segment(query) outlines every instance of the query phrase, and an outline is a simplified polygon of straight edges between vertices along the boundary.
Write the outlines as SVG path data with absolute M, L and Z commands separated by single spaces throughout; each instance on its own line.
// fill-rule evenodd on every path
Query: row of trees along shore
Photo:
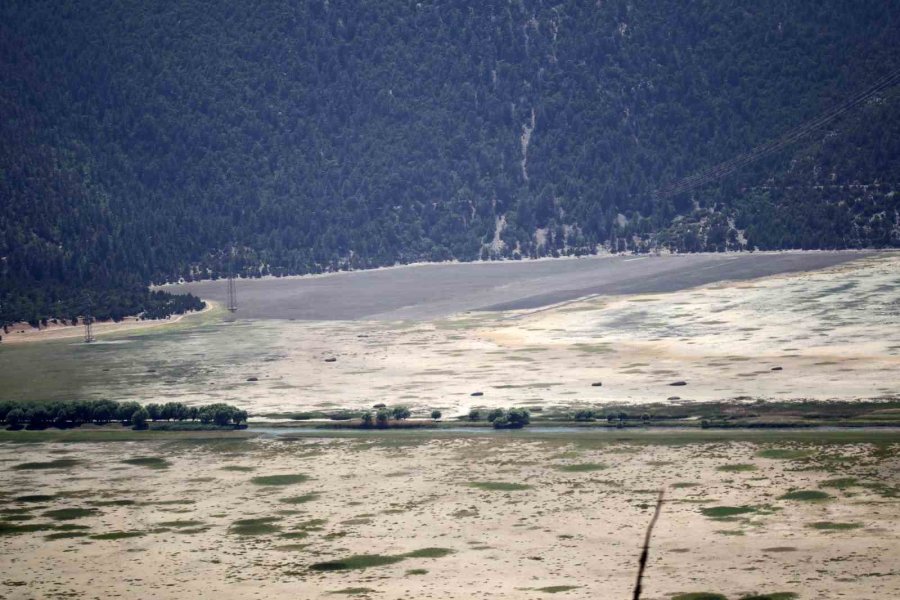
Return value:
M 0 421 L 9 429 L 43 429 L 48 427 L 69 428 L 89 424 L 103 425 L 115 422 L 138 429 L 149 428 L 149 422 L 194 422 L 204 426 L 237 427 L 247 423 L 248 413 L 231 405 L 220 403 L 197 406 L 190 406 L 176 402 L 162 404 L 152 403 L 145 405 L 132 401 L 119 402 L 111 400 L 77 400 L 48 402 L 6 401 L 0 402 Z

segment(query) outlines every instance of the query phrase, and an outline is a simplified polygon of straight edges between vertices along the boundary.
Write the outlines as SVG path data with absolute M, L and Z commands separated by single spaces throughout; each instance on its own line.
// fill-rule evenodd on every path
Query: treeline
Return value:
M 467 416 L 467 420 L 474 422 L 481 420 L 483 413 L 485 419 L 496 429 L 518 429 L 522 428 L 530 423 L 530 410 L 522 408 L 513 408 L 507 409 L 497 408 L 489 410 L 484 410 L 477 408 L 472 408 Z
M 7 334 L 11 324 L 23 320 L 33 327 L 45 327 L 52 323 L 76 325 L 88 315 L 96 321 L 120 321 L 129 316 L 136 316 L 142 319 L 163 319 L 171 316 L 204 309 L 207 304 L 192 294 L 172 294 L 161 291 L 149 291 L 145 285 L 140 284 L 127 288 L 113 287 L 105 289 L 99 288 L 87 292 L 79 288 L 71 288 L 60 285 L 28 287 L 22 290 L 8 289 L 0 309 L 0 325 Z
M 119 402 L 110 400 L 79 400 L 46 402 L 0 401 L 0 421 L 9 429 L 44 429 L 48 427 L 69 428 L 89 424 L 103 425 L 116 422 L 139 429 L 147 428 L 149 422 L 198 422 L 203 425 L 214 425 L 219 427 L 236 426 L 247 423 L 248 413 L 230 405 L 222 403 L 198 406 L 189 406 L 182 403 L 148 404 L 144 406 L 134 401 Z
M 232 270 L 246 276 L 298 274 L 424 260 L 516 258 L 592 253 L 600 247 L 629 253 L 664 246 L 679 251 L 900 246 L 897 185 L 900 180 L 900 106 L 893 88 L 816 134 L 724 180 L 687 194 L 661 200 L 653 190 L 746 151 L 821 113 L 900 66 L 895 40 L 900 20 L 900 0 L 843 2 L 620 0 L 598 2 L 345 0 L 183 2 L 6 0 L 0 4 L 0 303 L 3 321 L 71 318 L 87 289 L 103 318 L 175 312 L 183 307 L 148 296 L 147 283 L 223 276 Z

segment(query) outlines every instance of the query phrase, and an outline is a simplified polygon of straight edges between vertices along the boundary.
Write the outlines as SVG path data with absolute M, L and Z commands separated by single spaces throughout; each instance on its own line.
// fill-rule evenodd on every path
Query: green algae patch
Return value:
M 251 483 L 262 486 L 285 486 L 303 483 L 309 480 L 309 476 L 302 474 L 283 474 L 281 475 L 272 475 L 255 477 L 251 479 Z
M 827 531 L 834 531 L 851 530 L 860 528 L 864 525 L 860 523 L 850 522 L 839 522 L 822 521 L 811 523 L 808 526 L 813 529 Z
M 37 470 L 60 469 L 67 469 L 79 465 L 82 461 L 70 458 L 64 458 L 43 462 L 31 462 L 18 464 L 12 467 L 13 470 Z
M 397 556 L 370 554 L 356 555 L 340 560 L 316 563 L 310 566 L 310 569 L 317 571 L 337 571 L 344 570 L 363 569 L 394 564 L 402 561 L 405 557 L 402 555 Z
M 62 509 L 51 510 L 43 513 L 43 516 L 59 521 L 66 520 L 74 520 L 89 517 L 100 513 L 98 510 L 93 508 L 64 508 Z
M 805 450 L 778 448 L 772 448 L 759 451 L 756 455 L 762 458 L 790 460 L 796 460 L 810 457 L 813 453 L 811 451 Z
M 0 521 L 0 536 L 7 535 L 14 535 L 37 532 L 40 531 L 51 531 L 55 529 L 54 525 L 51 523 L 33 523 L 17 524 Z
M 204 525 L 206 524 L 200 520 L 171 520 L 173 521 L 168 521 L 157 523 L 157 527 L 174 528 L 192 528 Z
M 153 469 L 165 469 L 171 466 L 171 463 L 161 457 L 148 456 L 146 457 L 138 457 L 121 460 L 122 463 L 136 466 L 140 466 Z
M 280 531 L 280 527 L 274 524 L 278 519 L 275 517 L 263 517 L 259 518 L 243 519 L 234 521 L 228 531 L 233 534 L 245 536 L 255 536 L 272 534 Z
M 146 533 L 142 531 L 115 531 L 111 532 L 93 535 L 89 536 L 90 539 L 97 540 L 115 540 L 139 537 L 146 535 Z
M 50 541 L 61 539 L 67 539 L 85 537 L 89 534 L 87 532 L 79 531 L 66 531 L 64 532 L 57 532 L 46 535 L 44 537 L 45 540 Z
M 812 502 L 830 500 L 832 496 L 823 491 L 815 490 L 797 490 L 795 491 L 789 492 L 779 497 L 779 499 L 784 500 L 808 501 Z
M 820 487 L 827 488 L 837 489 L 842 491 L 850 488 L 859 486 L 859 482 L 857 478 L 849 477 L 844 477 L 842 478 L 836 478 L 823 481 L 819 485 Z
M 41 503 L 50 501 L 55 499 L 55 495 L 39 494 L 32 495 L 25 495 L 16 497 L 12 500 L 19 503 Z
M 435 547 L 429 547 L 410 552 L 402 555 L 405 558 L 441 558 L 453 553 L 453 550 L 447 548 Z
M 717 471 L 734 473 L 739 472 L 749 472 L 756 471 L 757 469 L 756 465 L 747 463 L 740 463 L 736 464 L 721 465 L 717 467 Z
M 314 501 L 320 498 L 320 494 L 316 493 L 307 494 L 296 496 L 281 498 L 279 500 L 280 502 L 288 504 L 303 504 L 309 502 Z
M 719 519 L 745 514 L 754 513 L 758 510 L 751 506 L 744 505 L 742 506 L 718 506 L 701 508 L 701 513 L 706 517 Z
M 451 554 L 453 550 L 445 548 L 429 547 L 398 555 L 384 555 L 372 554 L 354 555 L 344 559 L 315 563 L 309 567 L 312 571 L 332 571 L 355 570 L 390 565 L 412 558 L 440 558 Z
M 520 491 L 532 489 L 532 486 L 524 484 L 505 482 L 487 481 L 485 482 L 471 482 L 467 484 L 471 487 L 483 490 L 492 491 Z
M 558 468 L 564 472 L 590 472 L 604 470 L 608 468 L 607 465 L 599 463 L 581 463 L 577 464 L 565 465 Z

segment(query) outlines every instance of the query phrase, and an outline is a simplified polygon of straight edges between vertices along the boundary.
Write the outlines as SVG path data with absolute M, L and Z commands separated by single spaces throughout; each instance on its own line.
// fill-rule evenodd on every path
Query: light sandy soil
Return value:
M 280 357 L 255 369 L 263 385 L 247 388 L 245 398 L 258 410 L 295 410 L 341 406 L 367 407 L 374 402 L 405 403 L 424 409 L 436 407 L 457 415 L 473 406 L 545 406 L 617 402 L 694 401 L 744 398 L 784 400 L 873 398 L 900 394 L 900 255 L 870 258 L 812 273 L 786 275 L 733 284 L 720 284 L 674 293 L 613 297 L 597 297 L 533 311 L 475 312 L 433 322 L 382 324 L 370 322 L 295 323 L 278 331 Z M 265 389 L 277 383 L 277 396 Z M 669 385 L 684 380 L 685 386 Z
M 0 497 L 0 598 L 317 598 L 354 587 L 361 597 L 384 599 L 443 598 L 630 598 L 640 546 L 658 488 L 666 488 L 667 500 L 653 538 L 644 599 L 663 600 L 682 592 L 719 592 L 734 600 L 751 593 L 794 592 L 802 599 L 852 598 L 857 600 L 894 598 L 900 586 L 900 443 L 882 435 L 880 444 L 829 442 L 811 436 L 808 443 L 778 441 L 777 434 L 760 437 L 767 442 L 715 440 L 676 444 L 664 437 L 610 442 L 609 435 L 537 440 L 522 434 L 486 437 L 378 438 L 45 444 L 0 444 L 0 462 L 5 482 Z M 315 571 L 313 564 L 363 554 L 398 556 L 428 548 L 432 557 L 415 557 L 363 570 Z M 310 479 L 290 485 L 258 485 L 253 477 L 302 473 Z M 529 486 L 516 491 L 478 489 L 472 482 L 506 482 Z M 58 469 L 22 469 L 20 465 L 64 459 L 79 461 Z M 793 500 L 782 496 L 794 490 L 826 492 L 819 501 Z M 124 459 L 161 458 L 163 469 L 127 464 Z M 702 512 L 735 506 L 740 514 L 718 519 Z M 236 524 L 239 519 L 271 519 L 262 526 Z M 71 508 L 90 509 L 85 515 L 50 512 Z M 107 540 L 114 531 L 134 536 Z M 305 503 L 284 500 L 311 494 Z M 840 523 L 849 529 L 815 529 Z
M 712 285 L 669 293 L 592 297 L 536 310 L 467 313 L 426 321 L 327 321 L 251 320 L 221 312 L 135 335 L 103 338 L 88 347 L 80 343 L 23 344 L 0 353 L 4 378 L 0 398 L 117 398 L 145 402 L 176 401 L 199 404 L 221 401 L 239 405 L 257 416 L 274 412 L 369 407 L 376 403 L 407 404 L 421 415 L 437 407 L 447 416 L 464 413 L 472 406 L 569 406 L 615 402 L 631 404 L 751 398 L 779 400 L 876 398 L 900 395 L 900 254 L 879 254 L 818 271 Z

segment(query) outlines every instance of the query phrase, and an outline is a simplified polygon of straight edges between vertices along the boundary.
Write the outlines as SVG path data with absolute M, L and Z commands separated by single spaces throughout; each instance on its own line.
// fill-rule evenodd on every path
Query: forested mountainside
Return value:
M 900 178 L 900 89 L 891 86 L 822 129 L 721 180 L 675 196 L 660 196 L 654 190 L 773 139 L 900 68 L 897 37 L 900 1 L 725 0 L 465 1 L 350 0 L 270 1 L 4 0 L 0 13 L 0 321 L 78 315 L 88 297 L 100 317 L 184 310 L 197 304 L 147 292 L 147 282 L 219 276 L 231 268 L 246 275 L 307 273 L 424 260 L 512 258 L 612 251 L 878 247 L 900 245 L 900 209 L 895 191 Z

